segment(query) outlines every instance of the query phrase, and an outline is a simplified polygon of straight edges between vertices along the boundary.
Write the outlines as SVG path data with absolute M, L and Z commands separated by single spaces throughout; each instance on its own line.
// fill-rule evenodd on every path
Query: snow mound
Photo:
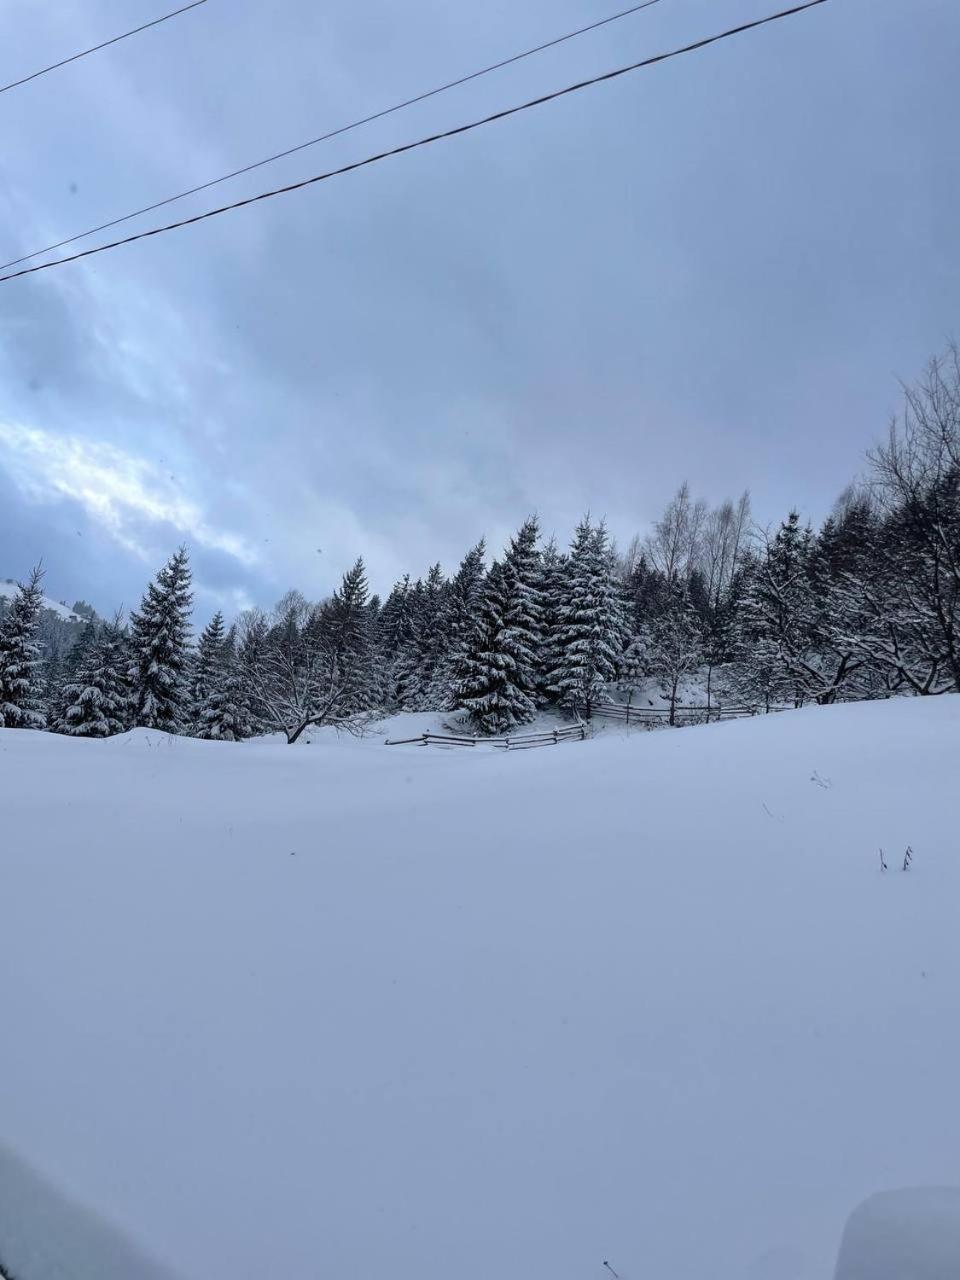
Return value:
M 15 1280 L 174 1280 L 173 1275 L 148 1260 L 117 1232 L 40 1180 L 24 1162 L 0 1146 L 0 1264 Z
M 960 1185 L 958 848 L 957 785 L 960 697 L 834 706 L 657 734 L 607 734 L 562 748 L 523 752 L 431 751 L 319 733 L 305 751 L 274 742 L 200 742 L 141 731 L 103 742 L 0 729 L 0 884 L 2 888 L 0 1140 L 47 1179 L 188 1280 L 265 1276 L 409 1280 L 610 1280 L 603 1259 L 624 1279 L 823 1280 L 833 1275 L 847 1212 L 881 1186 Z
M 960 1190 L 953 1188 L 912 1188 L 875 1194 L 852 1214 L 844 1234 L 835 1280 L 953 1280 L 960 1275 Z

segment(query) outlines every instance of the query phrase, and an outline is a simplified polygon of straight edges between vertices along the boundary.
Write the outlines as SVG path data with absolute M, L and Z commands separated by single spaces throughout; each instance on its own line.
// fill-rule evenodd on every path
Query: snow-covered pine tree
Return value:
M 431 709 L 430 695 L 435 675 L 445 651 L 445 636 L 443 626 L 443 613 L 445 582 L 441 567 L 438 562 L 429 570 L 426 582 L 417 581 L 409 597 L 409 626 L 407 638 L 395 666 L 396 698 L 401 707 L 411 710 Z
M 559 646 L 561 609 L 565 597 L 569 560 L 558 548 L 555 537 L 551 537 L 541 554 L 539 588 L 542 611 L 541 618 L 541 647 L 539 659 L 540 674 L 537 699 L 541 706 L 553 701 L 554 696 L 550 688 L 551 675 L 559 662 Z
M 753 650 L 745 655 L 749 669 L 755 668 L 758 683 L 769 682 L 771 674 L 780 671 L 767 695 L 778 700 L 791 700 L 798 706 L 809 700 L 832 702 L 852 666 L 845 653 L 831 651 L 818 594 L 815 575 L 815 544 L 811 527 L 801 527 L 798 512 L 791 512 L 752 569 L 745 604 L 746 633 L 755 636 Z
M 535 704 L 540 698 L 543 681 L 543 665 L 545 637 L 541 555 L 538 547 L 539 525 L 537 517 L 532 516 L 525 521 L 511 541 L 504 556 L 503 636 L 502 643 L 514 660 L 512 681 L 516 688 Z
M 514 572 L 496 560 L 487 576 L 475 626 L 461 662 L 455 690 L 456 706 L 468 712 L 471 725 L 479 734 L 492 735 L 505 733 L 532 720 L 537 712 L 532 698 L 515 684 L 518 665 L 512 644 L 511 630 L 505 624 L 506 603 L 515 593 Z M 528 661 L 525 654 L 520 657 L 523 664 Z
M 198 714 L 197 735 L 200 739 L 230 741 L 242 741 L 251 735 L 252 727 L 246 703 L 237 650 L 236 629 L 232 627 L 219 644 L 215 665 L 211 666 L 207 681 L 207 690 Z
M 628 705 L 632 702 L 637 692 L 645 686 L 650 675 L 651 663 L 650 659 L 651 641 L 649 627 L 643 626 L 640 630 L 631 635 L 620 658 L 617 679 L 617 686 L 620 691 L 627 694 Z
M 365 624 L 369 647 L 369 679 L 371 703 L 376 707 L 385 707 L 388 702 L 388 690 L 387 673 L 381 658 L 381 619 L 383 608 L 383 602 L 378 594 L 374 593 L 369 599 L 365 609 Z
M 85 660 L 97 637 L 97 630 L 94 617 L 80 626 L 71 646 L 61 659 L 58 673 L 55 678 L 48 677 L 46 700 L 46 726 L 54 732 L 64 732 L 64 717 L 68 703 L 66 695 L 66 689 L 75 682 L 80 666 Z
M 216 682 L 222 665 L 222 652 L 226 631 L 222 612 L 218 610 L 203 630 L 199 640 L 190 675 L 190 697 L 192 717 L 195 725 L 199 725 L 201 712 L 206 702 L 207 696 Z
M 482 597 L 485 572 L 485 542 L 482 538 L 464 557 L 454 578 L 446 585 L 439 624 L 444 640 L 444 652 L 433 677 L 427 700 L 431 708 L 450 711 L 455 707 L 458 672 L 475 625 Z
M 37 635 L 43 599 L 41 585 L 44 570 L 38 565 L 32 571 L 26 583 L 21 583 L 0 627 L 0 727 L 34 729 L 44 729 L 45 719 L 43 712 L 43 666 Z
M 502 561 L 496 562 L 487 577 L 476 621 L 461 659 L 454 689 L 454 704 L 469 711 L 472 724 L 479 732 L 487 735 L 505 732 L 531 721 L 536 713 L 544 642 L 540 555 L 537 545 L 540 530 L 535 516 L 526 520 L 511 541 Z
M 625 632 L 622 594 L 605 524 L 592 527 L 589 516 L 585 516 L 578 526 L 571 547 L 568 570 L 554 630 L 553 669 L 550 673 L 548 687 L 562 707 L 583 708 L 589 717 L 592 706 L 607 699 L 607 686 L 615 680 Z
M 125 661 L 121 634 L 118 628 L 89 621 L 86 625 L 92 634 L 77 663 L 71 680 L 63 689 L 63 711 L 57 725 L 57 730 L 68 735 L 101 738 L 124 732 L 127 712 L 127 692 L 124 669 Z
M 182 731 L 189 716 L 189 699 L 185 681 L 189 616 L 192 597 L 190 590 L 191 575 L 186 547 L 181 547 L 148 587 L 139 610 L 131 615 L 131 680 L 134 702 L 134 724 L 177 734 Z
M 398 706 L 398 678 L 401 671 L 406 649 L 412 638 L 412 607 L 413 589 L 410 584 L 409 575 L 405 575 L 393 587 L 378 616 L 376 643 L 383 679 L 384 703 L 392 707 Z
M 236 671 L 244 725 L 248 727 L 248 737 L 261 732 L 266 728 L 266 719 L 259 692 L 263 683 L 263 671 L 267 648 L 268 622 L 260 609 L 251 609 L 241 615 L 238 624 L 237 656 Z
M 336 699 L 339 714 L 350 715 L 370 710 L 377 705 L 381 693 L 375 671 L 373 637 L 371 633 L 373 622 L 369 608 L 369 594 L 364 562 L 359 558 L 344 575 L 341 584 L 325 610 L 323 627 L 325 644 L 329 651 L 329 661 L 335 664 L 340 689 Z

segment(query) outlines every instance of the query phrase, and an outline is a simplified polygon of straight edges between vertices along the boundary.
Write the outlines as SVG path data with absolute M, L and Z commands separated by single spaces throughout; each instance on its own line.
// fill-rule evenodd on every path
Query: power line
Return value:
M 824 4 L 828 0 L 806 0 L 806 2 L 691 43 L 579 82 L 467 123 L 364 158 L 333 170 L 168 224 L 157 227 L 58 259 L 14 272 L 0 277 L 0 283 L 58 266 L 189 225 L 271 198 L 291 192 L 425 146 L 438 141 L 465 133 L 584 89 L 709 46 L 726 39 L 767 25 Z
M 25 77 L 0 87 L 0 93 L 19 87 L 37 78 L 157 25 L 199 6 L 208 0 L 193 0 L 193 2 L 133 29 L 111 38 L 101 43 L 41 69 Z
M 1 271 L 121 224 L 139 216 L 153 211 L 316 145 L 347 133 L 532 56 L 651 7 L 662 0 L 644 0 L 630 7 L 482 68 L 318 136 L 213 179 L 62 240 L 46 247 L 0 265 Z

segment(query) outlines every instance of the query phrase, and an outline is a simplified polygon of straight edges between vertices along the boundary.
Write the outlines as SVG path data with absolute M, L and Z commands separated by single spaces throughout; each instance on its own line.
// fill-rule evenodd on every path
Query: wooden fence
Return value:
M 670 709 L 633 706 L 622 704 L 598 704 L 590 707 L 582 706 L 576 708 L 579 714 L 588 718 L 599 717 L 618 720 L 624 723 L 652 726 L 670 722 Z M 752 716 L 762 712 L 762 708 L 743 706 L 715 704 L 710 706 L 677 705 L 674 712 L 674 725 L 702 724 Z
M 450 748 L 484 745 L 506 750 L 525 749 L 558 744 L 565 741 L 582 740 L 587 737 L 587 728 L 580 723 L 540 733 L 513 735 L 496 738 L 473 737 L 468 735 L 425 733 L 414 738 L 399 740 L 386 740 L 385 745 L 433 745 Z

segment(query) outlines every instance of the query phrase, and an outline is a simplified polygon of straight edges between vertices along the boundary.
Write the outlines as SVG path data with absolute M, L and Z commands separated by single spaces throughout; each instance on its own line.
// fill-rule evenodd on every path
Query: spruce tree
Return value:
M 325 610 L 323 627 L 325 644 L 329 652 L 329 661 L 335 665 L 336 676 L 340 689 L 337 699 L 338 710 L 346 715 L 369 710 L 378 704 L 380 691 L 374 672 L 374 653 L 372 627 L 375 621 L 370 614 L 366 570 L 361 558 L 344 575 L 340 586 Z
M 569 708 L 583 707 L 588 716 L 593 705 L 606 699 L 608 685 L 615 680 L 625 632 L 622 596 L 605 524 L 593 528 L 587 515 L 579 524 L 572 543 L 568 570 L 554 630 L 553 661 L 548 687 L 561 706 Z
M 190 697 L 192 717 L 195 724 L 199 724 L 200 716 L 208 695 L 217 679 L 222 663 L 222 652 L 225 634 L 225 627 L 222 612 L 218 610 L 202 632 L 199 640 L 190 675 Z
M 565 594 L 569 563 L 568 558 L 558 549 L 555 537 L 551 537 L 541 554 L 539 585 L 540 598 L 542 609 L 539 666 L 540 670 L 537 701 L 543 706 L 555 699 L 550 686 L 552 673 L 559 662 L 560 617 Z
M 55 732 L 64 732 L 64 718 L 67 706 L 66 690 L 75 682 L 81 665 L 86 659 L 97 638 L 97 629 L 93 618 L 78 628 L 78 632 L 71 645 L 62 658 L 56 678 L 49 680 L 46 704 L 46 726 Z
M 235 628 L 231 629 L 219 645 L 216 664 L 210 668 L 205 695 L 197 715 L 197 736 L 203 740 L 241 741 L 251 736 L 252 726 L 244 693 L 244 684 L 237 649 Z
M 34 729 L 43 729 L 45 720 L 43 710 L 43 665 L 37 635 L 43 599 L 41 586 L 43 571 L 39 566 L 34 568 L 25 584 L 21 583 L 0 627 L 0 727 Z
M 125 661 L 118 629 L 92 623 L 86 625 L 94 632 L 90 642 L 85 644 L 72 678 L 63 691 L 64 709 L 57 726 L 58 731 L 69 735 L 100 738 L 114 735 L 124 731 L 127 708 L 127 692 L 124 674 Z
M 245 612 L 240 618 L 236 670 L 244 722 L 249 730 L 248 736 L 263 732 L 266 726 L 266 720 L 260 694 L 267 649 L 268 622 L 262 611 L 256 609 Z
M 541 557 L 537 544 L 539 537 L 539 523 L 535 516 L 527 519 L 510 542 L 504 558 L 503 644 L 512 655 L 514 664 L 512 680 L 517 689 L 533 702 L 537 702 L 541 692 L 544 649 L 544 606 Z
M 430 707 L 440 710 L 451 710 L 455 707 L 458 672 L 475 625 L 482 597 L 485 572 L 485 542 L 482 538 L 464 557 L 455 576 L 447 585 L 443 600 L 439 625 L 443 638 L 443 653 L 434 673 L 428 695 Z
M 187 639 L 191 599 L 190 586 L 191 576 L 186 548 L 181 547 L 149 586 L 138 611 L 131 615 L 131 679 L 134 701 L 134 722 L 136 726 L 176 733 L 182 732 L 189 716 L 188 693 L 185 681 L 185 670 L 187 663 Z
M 413 632 L 414 590 L 411 586 L 409 575 L 405 575 L 394 586 L 383 607 L 378 618 L 376 643 L 383 676 L 384 700 L 387 705 L 396 707 L 399 703 L 407 647 L 411 644 Z
M 455 690 L 456 706 L 467 711 L 473 728 L 483 735 L 501 734 L 530 722 L 536 714 L 536 705 L 533 699 L 519 684 L 529 666 L 530 656 L 516 630 L 506 623 L 508 603 L 517 596 L 515 571 L 504 563 L 495 562 L 487 576 L 475 627 L 460 664 Z
M 441 567 L 438 562 L 429 571 L 426 582 L 418 580 L 410 593 L 408 601 L 407 630 L 395 665 L 396 697 L 398 704 L 405 709 L 418 710 L 430 709 L 430 691 L 445 649 L 445 639 L 443 627 L 443 611 L 445 584 Z

